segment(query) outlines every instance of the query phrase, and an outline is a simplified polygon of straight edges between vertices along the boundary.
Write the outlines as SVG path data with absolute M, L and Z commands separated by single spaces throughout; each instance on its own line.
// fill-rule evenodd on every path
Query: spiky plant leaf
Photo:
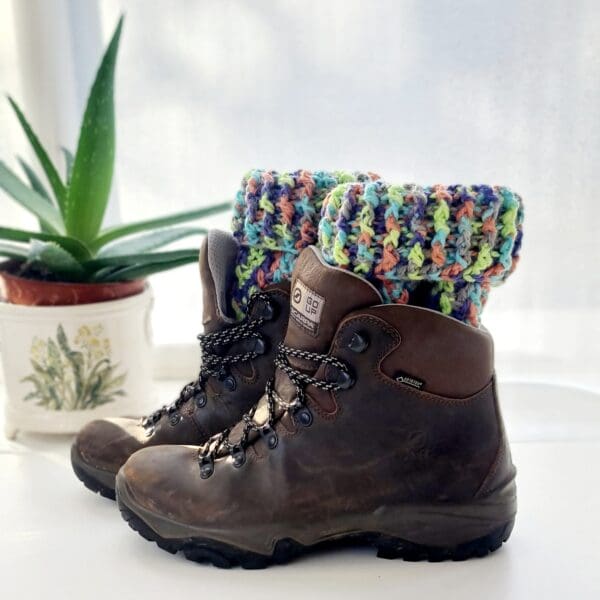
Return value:
M 33 239 L 30 244 L 30 249 L 27 258 L 27 265 L 35 267 L 52 273 L 65 281 L 77 281 L 82 279 L 86 274 L 81 264 L 68 252 L 63 248 L 54 242 L 46 242 Z
M 32 213 L 53 232 L 59 234 L 64 233 L 64 225 L 59 211 L 44 198 L 39 194 L 25 185 L 1 160 L 0 162 L 0 186 L 3 190 L 28 211 Z
M 26 259 L 28 255 L 28 247 L 4 242 L 0 242 L 0 256 L 13 259 Z
M 93 281 L 101 282 L 108 282 L 125 281 L 144 278 L 156 273 L 176 268 L 196 261 L 197 257 L 190 257 L 164 262 L 134 265 L 116 270 L 100 278 L 97 277 L 97 272 L 93 277 Z
M 87 247 L 74 238 L 52 234 L 31 231 L 0 227 L 0 239 L 21 242 L 28 242 L 33 239 L 38 239 L 44 241 L 50 241 L 55 242 L 71 254 L 78 260 L 82 261 L 91 259 L 91 254 Z
M 198 259 L 198 250 L 194 248 L 143 254 L 137 254 L 101 257 L 87 261 L 82 265 L 90 272 L 112 266 L 120 267 L 124 266 L 154 264 L 169 262 L 183 259 L 192 261 Z
M 112 265 L 107 267 L 101 268 L 90 273 L 90 280 L 93 282 L 102 282 L 107 280 L 107 277 L 111 275 L 123 267 L 117 266 Z
M 17 156 L 17 160 L 26 176 L 31 188 L 44 198 L 52 205 L 54 202 L 51 196 L 38 176 L 30 165 L 21 157 Z
M 89 96 L 78 141 L 67 198 L 67 210 L 65 219 L 66 229 L 69 234 L 85 242 L 93 241 L 101 227 L 109 196 L 113 174 L 115 146 L 114 89 L 114 77 L 116 60 L 123 21 L 122 16 L 104 55 Z
M 185 211 L 147 220 L 112 227 L 102 231 L 98 237 L 91 243 L 90 248 L 95 252 L 110 242 L 125 236 L 131 235 L 145 231 L 153 230 L 191 221 L 227 211 L 231 210 L 231 202 L 225 202 L 200 209 Z
M 151 251 L 187 237 L 206 233 L 206 229 L 179 227 L 181 228 L 164 229 L 155 231 L 135 237 L 134 239 L 127 239 L 115 242 L 102 248 L 97 255 L 98 258 L 111 257 L 117 257 L 123 255 L 139 254 Z
M 16 157 L 29 182 L 31 188 L 47 200 L 51 204 L 55 203 L 52 198 L 35 172 L 21 157 Z M 40 220 L 38 220 L 41 232 L 50 233 L 50 229 Z
M 65 207 L 67 196 L 67 191 L 57 171 L 44 148 L 16 102 L 9 95 L 8 99 L 28 139 L 45 173 L 49 183 L 53 191 L 62 215 L 65 216 Z
M 65 160 L 65 180 L 68 187 L 72 176 L 73 162 L 74 164 L 74 157 L 70 150 L 64 147 L 60 147 L 62 152 Z

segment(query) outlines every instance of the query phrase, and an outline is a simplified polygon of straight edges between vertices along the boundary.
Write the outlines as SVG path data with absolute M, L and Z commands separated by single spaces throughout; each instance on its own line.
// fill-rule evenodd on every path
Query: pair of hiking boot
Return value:
M 498 404 L 494 373 L 492 338 L 487 331 L 422 306 L 384 303 L 381 290 L 364 277 L 325 261 L 319 248 L 310 245 L 296 258 L 291 281 L 269 284 L 249 298 L 242 321 L 231 316 L 229 292 L 236 265 L 237 243 L 229 234 L 210 232 L 200 252 L 205 334 L 199 336 L 203 362 L 198 379 L 184 388 L 176 402 L 143 419 L 108 419 L 92 422 L 80 432 L 71 450 L 74 472 L 91 489 L 118 500 L 120 511 L 131 527 L 169 552 L 183 551 L 186 557 L 224 567 L 258 568 L 287 561 L 309 548 L 339 544 L 366 544 L 376 547 L 378 557 L 439 560 L 482 556 L 500 547 L 511 533 L 516 511 L 515 473 Z

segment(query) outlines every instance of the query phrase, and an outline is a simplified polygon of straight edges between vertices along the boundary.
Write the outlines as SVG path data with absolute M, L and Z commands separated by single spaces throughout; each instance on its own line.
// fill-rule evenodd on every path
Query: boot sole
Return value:
M 73 470 L 78 479 L 84 484 L 84 486 L 93 492 L 112 500 L 116 500 L 115 485 L 116 474 L 92 467 L 85 462 L 81 456 L 74 443 L 71 449 L 71 462 Z
M 285 564 L 300 556 L 311 552 L 351 547 L 376 547 L 378 558 L 391 559 L 400 559 L 413 562 L 418 561 L 440 562 L 449 560 L 458 561 L 483 557 L 499 549 L 510 537 L 515 521 L 514 517 L 485 535 L 469 541 L 448 547 L 417 544 L 400 538 L 374 532 L 361 532 L 348 534 L 311 545 L 304 545 L 290 538 L 278 540 L 271 555 L 266 555 L 246 550 L 215 540 L 197 537 L 166 539 L 162 537 L 127 504 L 123 492 L 117 491 L 117 503 L 122 516 L 129 526 L 146 540 L 154 542 L 162 549 L 172 554 L 182 551 L 187 560 L 202 563 L 209 563 L 219 568 L 229 568 L 239 566 L 245 569 L 262 569 L 275 564 Z

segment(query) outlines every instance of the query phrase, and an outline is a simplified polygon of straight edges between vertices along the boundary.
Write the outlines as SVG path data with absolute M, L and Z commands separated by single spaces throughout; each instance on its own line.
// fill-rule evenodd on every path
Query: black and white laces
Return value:
M 259 292 L 253 295 L 248 306 L 248 316 L 242 321 L 232 326 L 215 332 L 198 335 L 201 354 L 201 368 L 197 379 L 185 385 L 182 389 L 177 399 L 169 405 L 164 405 L 142 420 L 142 424 L 151 434 L 156 425 L 164 416 L 168 416 L 173 425 L 180 420 L 179 410 L 188 400 L 196 399 L 198 407 L 206 403 L 205 386 L 210 377 L 222 379 L 226 376 L 229 368 L 235 364 L 249 362 L 265 352 L 265 345 L 260 333 L 259 329 L 267 319 L 264 315 L 252 317 L 252 307 L 260 301 L 272 311 L 269 300 L 267 295 Z M 250 339 L 256 340 L 254 347 L 243 352 L 235 353 L 227 351 L 231 346 Z
M 227 429 L 211 439 L 199 449 L 198 458 L 202 478 L 210 477 L 214 471 L 214 461 L 217 456 L 231 454 L 234 466 L 239 467 L 245 462 L 245 450 L 249 444 L 250 432 L 256 432 L 266 439 L 269 448 L 274 449 L 277 445 L 277 435 L 274 429 L 275 422 L 286 412 L 292 413 L 300 425 L 307 426 L 312 423 L 312 416 L 305 402 L 305 388 L 310 385 L 326 391 L 338 391 L 347 388 L 353 383 L 347 365 L 333 356 L 292 348 L 280 342 L 274 363 L 277 369 L 284 372 L 295 386 L 294 398 L 290 401 L 283 400 L 274 388 L 274 377 L 268 381 L 265 389 L 268 411 L 268 417 L 265 423 L 260 425 L 253 420 L 259 404 L 255 405 L 242 419 L 244 424 L 240 438 L 237 442 L 232 442 L 229 438 L 231 430 Z M 289 362 L 288 357 L 299 358 L 320 365 L 326 364 L 334 368 L 332 370 L 336 375 L 335 379 L 320 379 L 294 368 Z

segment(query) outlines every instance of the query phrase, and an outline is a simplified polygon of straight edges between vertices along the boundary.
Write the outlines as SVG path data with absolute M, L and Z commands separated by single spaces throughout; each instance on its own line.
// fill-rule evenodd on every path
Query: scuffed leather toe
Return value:
M 74 447 L 81 460 L 89 466 L 116 474 L 120 468 L 134 452 L 142 448 L 146 435 L 140 424 L 140 420 L 131 418 L 98 419 L 89 423 L 79 432 L 74 442 Z
M 153 513 L 183 523 L 189 520 L 197 501 L 197 487 L 200 476 L 197 457 L 199 448 L 192 446 L 159 446 L 145 448 L 132 455 L 119 472 L 117 478 L 117 491 L 119 492 L 123 487 L 127 487 L 127 495 L 137 506 Z

